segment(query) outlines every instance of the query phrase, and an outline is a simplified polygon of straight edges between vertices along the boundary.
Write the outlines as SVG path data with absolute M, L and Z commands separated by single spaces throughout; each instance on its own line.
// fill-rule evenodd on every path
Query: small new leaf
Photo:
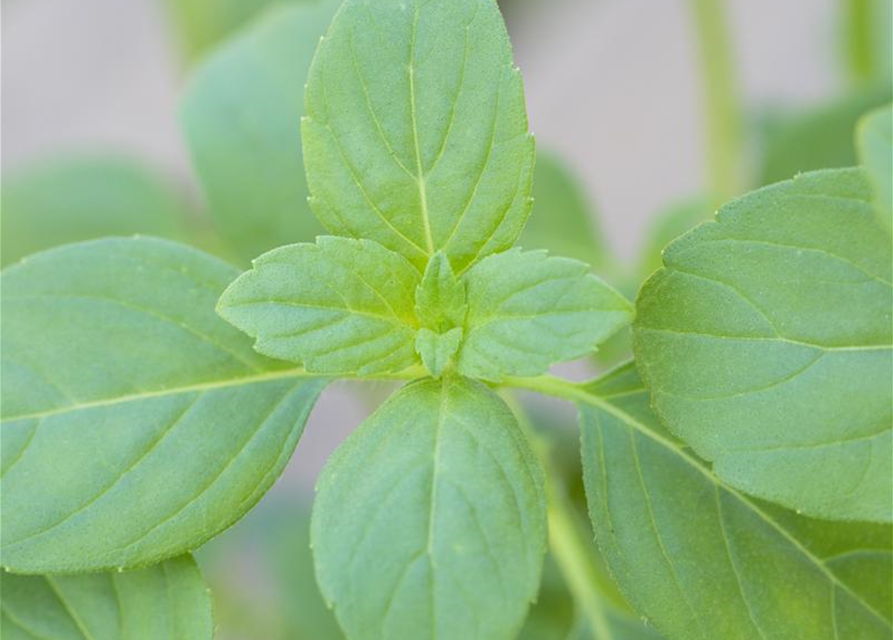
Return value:
M 460 274 L 478 258 L 510 247 L 521 231 L 528 216 L 535 148 L 528 130 L 521 77 L 513 65 L 510 43 L 495 0 L 456 0 L 432 2 L 421 0 L 346 0 L 313 58 L 306 93 L 306 116 L 302 123 L 304 159 L 313 210 L 326 228 L 336 235 L 370 238 L 404 255 L 421 270 L 435 252 L 444 251 Z
M 422 280 L 416 291 L 415 298 L 416 315 L 423 326 L 437 332 L 447 331 L 455 327 L 460 327 L 464 324 L 467 308 L 465 286 L 455 275 L 445 254 L 439 252 L 433 256 L 429 262 Z
M 541 467 L 509 409 L 499 397 L 482 384 L 447 375 L 441 381 L 425 380 L 407 385 L 386 402 L 342 444 L 329 461 L 319 481 L 312 517 L 311 532 L 318 582 L 350 640 L 386 640 L 394 638 L 419 638 L 449 640 L 508 640 L 515 637 L 538 586 L 546 539 L 544 480 Z
M 39 575 L 29 576 L 4 573 L 2 577 L 0 636 L 7 640 L 21 640 L 40 638 L 65 640 L 89 638 L 99 640 L 211 640 L 214 634 L 211 597 L 198 568 L 191 556 L 185 555 L 145 569 L 122 572 L 117 571 L 74 575 Z
M 415 347 L 424 364 L 433 377 L 439 378 L 453 356 L 458 351 L 463 335 L 463 329 L 458 326 L 442 334 L 423 328 L 416 334 Z
M 463 375 L 497 381 L 506 375 L 531 376 L 543 373 L 553 364 L 586 355 L 632 319 L 632 305 L 612 288 L 590 273 L 586 264 L 568 258 L 548 257 L 545 251 L 522 252 L 519 248 L 484 258 L 464 276 L 467 285 L 468 311 L 466 321 L 466 336 L 459 353 L 458 368 Z
M 307 371 L 328 374 L 370 374 L 400 371 L 418 363 L 414 347 L 417 324 L 413 311 L 413 295 L 419 282 L 419 273 L 405 258 L 373 241 L 323 236 L 314 244 L 295 244 L 276 249 L 255 260 L 252 268 L 232 283 L 220 298 L 217 310 L 223 318 L 256 339 L 255 350 L 270 356 L 303 364 Z
M 714 465 L 717 475 L 738 488 L 816 517 L 890 522 L 893 517 L 891 426 L 893 347 L 890 237 L 874 216 L 872 191 L 865 174 L 856 168 L 815 172 L 753 192 L 721 208 L 716 221 L 703 224 L 670 245 L 664 252 L 664 266 L 642 288 L 637 303 L 633 349 L 658 414 L 668 427 Z

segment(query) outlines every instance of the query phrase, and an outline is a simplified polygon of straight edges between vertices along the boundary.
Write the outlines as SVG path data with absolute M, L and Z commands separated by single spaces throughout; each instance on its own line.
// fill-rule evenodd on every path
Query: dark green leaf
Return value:
M 731 487 L 661 428 L 648 406 L 650 400 L 631 364 L 583 392 L 580 402 L 584 473 L 590 513 L 597 540 L 614 575 L 632 604 L 672 640 L 736 640 L 806 638 L 813 640 L 885 640 L 891 637 L 889 583 L 893 537 L 890 526 L 812 521 L 748 497 Z

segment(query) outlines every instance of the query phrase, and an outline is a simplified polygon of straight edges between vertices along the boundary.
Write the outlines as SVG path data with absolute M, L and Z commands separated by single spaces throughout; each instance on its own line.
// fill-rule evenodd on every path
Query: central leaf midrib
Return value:
M 410 113 L 415 155 L 416 169 L 416 180 L 419 192 L 421 211 L 427 247 L 429 256 L 435 253 L 428 208 L 425 176 L 422 163 L 417 125 L 414 76 L 415 52 L 415 41 L 419 11 L 418 0 L 414 4 L 414 10 L 409 47 L 409 58 L 408 71 L 410 106 Z

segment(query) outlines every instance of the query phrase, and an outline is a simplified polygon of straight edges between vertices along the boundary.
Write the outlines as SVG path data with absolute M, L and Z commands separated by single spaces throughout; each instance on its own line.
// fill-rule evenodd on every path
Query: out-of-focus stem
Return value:
M 843 40 L 842 44 L 848 75 L 851 83 L 855 85 L 861 85 L 872 81 L 878 73 L 875 57 L 875 36 L 873 20 L 874 16 L 873 0 L 843 0 Z
M 599 579 L 584 535 L 576 521 L 576 516 L 566 495 L 563 481 L 553 466 L 549 444 L 535 430 L 522 406 L 510 392 L 506 391 L 502 395 L 511 408 L 543 466 L 546 475 L 549 548 L 576 603 L 585 616 L 596 638 L 600 640 L 611 640 L 613 636 L 605 612 L 604 597 L 599 588 Z
M 707 129 L 706 144 L 707 182 L 710 196 L 714 204 L 718 205 L 740 194 L 742 186 L 743 133 L 741 110 L 736 88 L 735 67 L 723 0 L 689 0 L 698 44 L 703 84 L 704 106 Z

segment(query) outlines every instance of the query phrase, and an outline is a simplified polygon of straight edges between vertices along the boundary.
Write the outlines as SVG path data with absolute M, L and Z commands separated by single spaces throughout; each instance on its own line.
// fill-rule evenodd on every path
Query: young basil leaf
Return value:
M 245 32 L 218 49 L 197 68 L 185 94 L 182 107 L 182 122 L 196 170 L 201 180 L 215 226 L 228 245 L 229 252 L 245 263 L 264 252 L 287 243 L 310 241 L 323 230 L 305 204 L 308 194 L 300 145 L 300 118 L 303 113 L 304 86 L 314 49 L 339 4 L 336 0 L 302 6 L 275 7 Z
M 211 598 L 200 572 L 192 558 L 188 554 L 148 568 L 133 571 L 84 574 L 67 576 L 45 575 L 26 576 L 3 573 L 0 600 L 0 635 L 6 640 L 30 640 L 36 638 L 59 640 L 119 640 L 125 638 L 129 640 L 212 640 L 214 633 Z
M 632 305 L 617 292 L 589 272 L 586 264 L 568 258 L 548 257 L 545 251 L 522 252 L 519 248 L 485 258 L 465 275 L 469 308 L 466 321 L 466 337 L 459 354 L 458 367 L 463 375 L 497 381 L 505 375 L 533 376 L 543 373 L 550 365 L 585 355 L 594 350 L 596 346 L 632 319 Z
M 459 326 L 442 333 L 437 333 L 425 328 L 419 330 L 415 339 L 415 348 L 429 372 L 436 378 L 441 375 L 451 359 L 459 349 L 463 334 L 463 329 Z
M 714 465 L 718 476 L 737 488 L 817 517 L 890 522 L 893 499 L 891 436 L 891 408 L 893 404 L 891 314 L 893 299 L 890 237 L 873 216 L 871 191 L 864 173 L 856 169 L 815 172 L 747 195 L 721 208 L 716 222 L 706 223 L 670 245 L 664 253 L 665 268 L 655 274 L 639 293 L 633 347 L 658 414 L 668 427 Z
M 519 245 L 526 249 L 546 249 L 552 254 L 573 258 L 587 263 L 600 273 L 616 267 L 615 261 L 596 222 L 594 205 L 589 201 L 585 192 L 585 186 L 557 155 L 546 153 L 540 148 L 537 152 L 533 191 L 534 200 L 532 213 L 518 241 Z
M 105 236 L 143 234 L 182 239 L 186 235 L 184 224 L 187 216 L 183 203 L 179 201 L 172 186 L 166 183 L 162 177 L 140 163 L 121 157 L 88 156 L 64 158 L 33 166 L 23 171 L 4 178 L 2 188 L 2 228 L 0 254 L 3 266 L 11 264 L 30 254 L 56 246 Z
M 237 271 L 219 260 L 181 245 L 153 239 L 113 239 L 69 245 L 33 256 L 2 273 L 3 339 L 2 368 L 2 453 L 0 475 L 2 531 L 0 563 L 16 572 L 51 573 L 142 566 L 191 550 L 233 523 L 258 501 L 282 471 L 303 429 L 308 414 L 324 384 L 321 380 L 303 378 L 254 353 L 248 340 L 213 314 L 214 301 Z
M 510 247 L 519 234 L 529 213 L 535 142 L 528 131 L 521 77 L 513 66 L 510 44 L 498 9 L 494 0 L 456 0 L 426 3 L 420 0 L 346 0 L 318 49 L 312 65 L 306 93 L 306 113 L 302 126 L 305 165 L 314 213 L 333 234 L 373 239 L 404 255 L 422 270 L 431 255 L 442 250 L 460 273 L 478 258 Z
M 751 640 L 755 638 L 786 638 L 883 640 L 891 636 L 890 585 L 893 533 L 888 525 L 823 522 L 805 518 L 745 496 L 721 480 L 706 465 L 664 431 L 649 407 L 649 397 L 631 363 L 588 389 L 592 401 L 580 400 L 584 477 L 591 518 L 597 540 L 616 579 L 633 605 L 670 640 Z
M 857 132 L 857 145 L 861 161 L 868 173 L 874 189 L 876 211 L 881 222 L 887 229 L 891 229 L 891 216 L 893 216 L 893 107 L 887 106 L 863 117 L 859 124 Z
M 513 639 L 537 590 L 546 540 L 545 500 L 542 468 L 508 408 L 494 393 L 480 383 L 449 376 L 440 381 L 417 381 L 403 388 L 377 410 L 333 455 L 320 478 L 310 529 L 318 582 L 350 639 L 429 638 L 465 640 Z
M 465 285 L 455 276 L 448 259 L 442 252 L 433 256 L 427 265 L 424 276 L 415 293 L 415 309 L 417 317 L 424 326 L 437 332 L 446 331 L 464 324 L 467 309 Z
M 256 339 L 255 349 L 267 355 L 300 363 L 309 371 L 330 374 L 368 374 L 400 371 L 418 363 L 413 344 L 417 325 L 413 311 L 413 295 L 420 278 L 418 271 L 403 257 L 372 241 L 323 236 L 314 244 L 296 244 L 276 249 L 255 260 L 253 268 L 234 281 L 219 299 L 218 311 L 223 318 Z

